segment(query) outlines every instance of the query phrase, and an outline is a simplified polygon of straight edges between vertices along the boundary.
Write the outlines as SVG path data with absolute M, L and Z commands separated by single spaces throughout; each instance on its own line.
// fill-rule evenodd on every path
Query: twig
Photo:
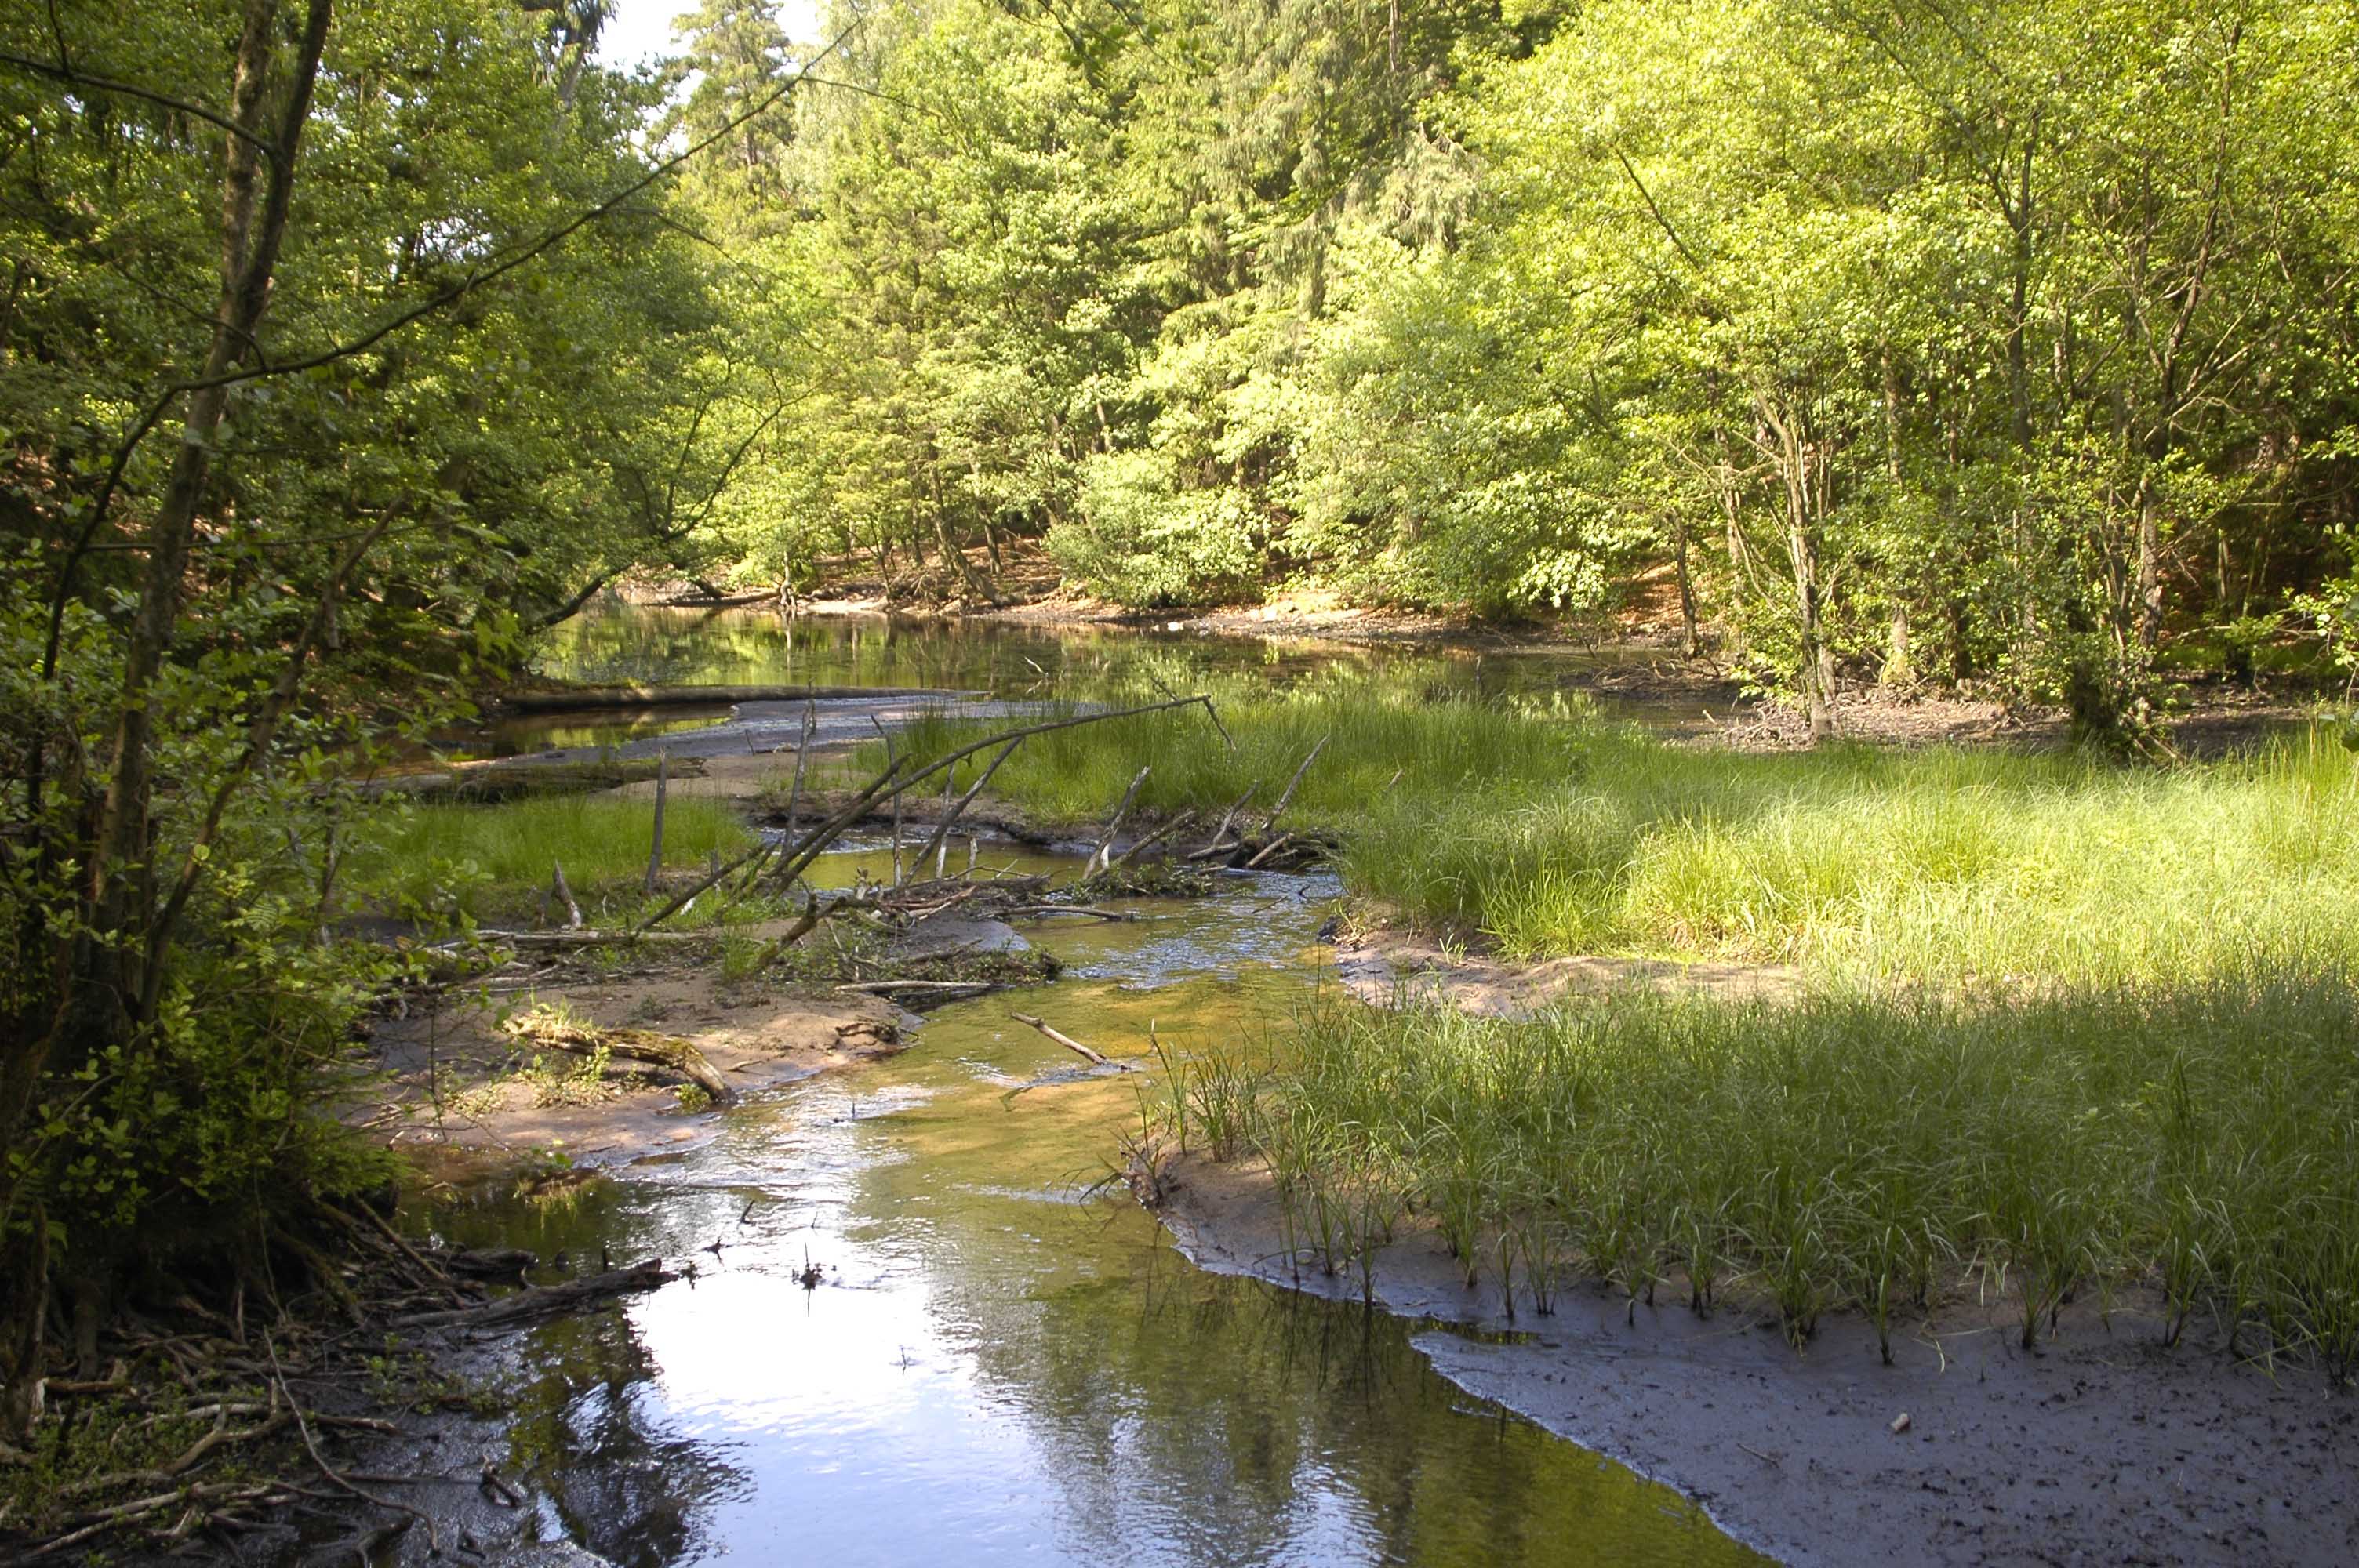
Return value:
M 412 1516 L 427 1526 L 430 1557 L 442 1554 L 439 1530 L 430 1516 L 411 1505 L 386 1498 L 364 1488 L 331 1466 L 320 1452 L 304 1412 L 288 1385 L 268 1330 L 262 1334 L 280 1396 L 285 1399 L 295 1418 L 304 1446 L 317 1467 L 327 1479 L 343 1490 L 375 1506 Z
M 1223 842 L 1236 816 L 1260 789 L 1260 784 L 1257 780 L 1226 809 L 1204 848 L 1188 857 L 1192 860 L 1209 859 L 1238 846 L 1225 846 Z
M 983 771 L 969 788 L 946 813 L 932 839 L 919 853 L 921 863 L 927 851 L 937 851 L 937 879 L 940 874 L 940 853 L 946 852 L 947 836 L 967 808 L 981 794 L 995 772 L 1021 745 L 1023 737 L 1009 741 Z M 970 871 L 975 851 L 971 838 L 970 856 Z M 946 795 L 951 784 L 946 778 Z
M 1195 820 L 1195 812 L 1187 809 L 1163 826 L 1134 843 L 1132 847 L 1114 861 L 1113 865 L 1129 865 L 1135 862 L 1145 850 L 1170 837 Z
M 786 816 L 786 831 L 790 838 L 793 834 L 796 817 L 803 787 L 807 759 L 816 721 L 815 700 L 807 699 L 800 737 L 797 746 L 795 769 Z
M 1036 1016 L 1011 1011 L 1010 1018 L 1036 1030 L 1053 1042 L 1082 1056 L 1096 1065 L 1125 1072 L 1134 1072 L 1138 1070 L 1134 1065 L 1111 1059 L 1091 1047 L 1063 1033 Z
M 1256 869 L 1283 848 L 1293 842 L 1295 836 L 1289 832 L 1271 840 L 1245 862 L 1245 869 Z

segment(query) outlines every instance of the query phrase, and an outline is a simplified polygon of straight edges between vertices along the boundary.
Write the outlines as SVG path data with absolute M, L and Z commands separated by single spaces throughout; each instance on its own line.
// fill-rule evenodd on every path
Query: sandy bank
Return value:
M 660 965 L 660 961 L 612 972 L 575 969 L 531 981 L 505 980 L 489 995 L 465 993 L 410 1002 L 406 1015 L 380 1020 L 371 1040 L 388 1081 L 377 1104 L 358 1113 L 378 1138 L 447 1175 L 513 1163 L 557 1148 L 576 1165 L 606 1165 L 692 1145 L 718 1130 L 719 1111 L 708 1107 L 683 1110 L 679 1074 L 643 1070 L 619 1059 L 603 1074 L 589 1073 L 580 1057 L 536 1047 L 501 1029 L 502 1018 L 538 1005 L 605 1029 L 648 1029 L 690 1041 L 740 1095 L 770 1088 L 901 1049 L 900 1010 L 876 998 L 834 991 L 824 984 L 780 989 L 759 983 L 732 985 L 714 964 Z M 778 931 L 757 925 L 742 928 L 746 936 L 777 935 Z

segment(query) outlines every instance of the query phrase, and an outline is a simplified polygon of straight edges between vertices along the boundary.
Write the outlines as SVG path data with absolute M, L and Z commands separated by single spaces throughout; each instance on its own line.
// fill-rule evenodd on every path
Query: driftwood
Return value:
M 538 1262 L 538 1255 L 528 1249 L 516 1248 L 463 1249 L 443 1257 L 439 1260 L 452 1273 L 494 1280 L 516 1280 Z
M 1055 1043 L 1082 1056 L 1096 1065 L 1122 1072 L 1134 1072 L 1139 1070 L 1135 1065 L 1114 1060 L 1049 1025 L 1038 1017 L 1012 1011 L 1010 1019 L 1032 1028 Z
M 626 1269 L 617 1270 L 548 1286 L 532 1287 L 478 1305 L 410 1314 L 394 1320 L 393 1326 L 404 1328 L 449 1327 L 499 1327 L 527 1322 L 538 1317 L 574 1311 L 622 1295 L 655 1289 L 679 1277 L 655 1259 Z
M 688 932 L 622 931 L 579 930 L 575 931 L 511 931 L 481 927 L 474 935 L 484 942 L 523 948 L 555 949 L 626 946 L 639 943 L 683 945 L 716 941 L 724 934 L 719 930 Z
M 1134 922 L 1139 917 L 1133 913 L 1106 910 L 1085 905 L 1056 904 L 1017 905 L 1004 912 L 1005 917 L 1011 919 L 1023 916 L 1040 918 L 1055 915 L 1071 915 L 1110 922 Z
M 603 1049 L 609 1055 L 650 1064 L 678 1073 L 706 1091 L 716 1105 L 731 1105 L 737 1098 L 735 1091 L 692 1041 L 636 1028 L 606 1029 L 592 1025 L 571 1023 L 538 1010 L 507 1021 L 501 1028 L 511 1036 L 579 1055 L 590 1056 Z

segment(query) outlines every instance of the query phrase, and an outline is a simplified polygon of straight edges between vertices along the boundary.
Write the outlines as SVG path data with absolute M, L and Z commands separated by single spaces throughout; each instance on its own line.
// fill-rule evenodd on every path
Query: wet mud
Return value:
M 1371 1274 L 1376 1307 L 1434 1325 L 1413 1339 L 1442 1376 L 1694 1499 L 1731 1535 L 1795 1564 L 1983 1563 L 2326 1564 L 2359 1556 L 2359 1400 L 2300 1357 L 2251 1364 L 2192 1328 L 2180 1346 L 2162 1348 L 2160 1314 L 2136 1297 L 2066 1308 L 2055 1336 L 2031 1352 L 2020 1348 L 2012 1304 L 1958 1292 L 1894 1346 L 1895 1365 L 1883 1366 L 1872 1329 L 1854 1316 L 1829 1316 L 1804 1347 L 1790 1346 L 1773 1315 L 1727 1304 L 1701 1318 L 1665 1292 L 1653 1306 L 1587 1282 L 1565 1284 L 1552 1314 L 1539 1316 L 1525 1296 L 1514 1316 L 1494 1281 L 1471 1290 L 1437 1236 L 1410 1227 L 1379 1255 Z M 1199 1266 L 1275 1281 L 1332 1299 L 1360 1299 L 1363 1282 L 1293 1260 L 1271 1184 L 1255 1169 L 1188 1160 L 1168 1173 L 1162 1217 Z

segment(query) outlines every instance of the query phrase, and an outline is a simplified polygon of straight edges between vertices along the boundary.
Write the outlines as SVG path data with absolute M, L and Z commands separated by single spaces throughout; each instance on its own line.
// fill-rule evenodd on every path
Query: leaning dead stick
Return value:
M 919 860 L 921 864 L 927 853 L 933 852 L 938 854 L 937 878 L 940 875 L 939 854 L 945 849 L 950 832 L 967 808 L 981 794 L 997 770 L 1021 746 L 1023 736 L 1006 743 L 977 777 L 970 787 L 947 811 L 932 838 L 919 853 Z
M 1062 1033 L 1038 1017 L 1018 1012 L 1010 1012 L 1010 1018 L 1037 1031 L 1053 1042 L 1082 1056 L 1096 1065 L 1123 1072 L 1135 1072 L 1140 1070 L 1134 1065 L 1111 1059 L 1101 1053 Z
M 1203 860 L 1231 852 L 1241 846 L 1228 841 L 1229 831 L 1237 816 L 1259 791 L 1262 785 L 1257 781 L 1226 808 L 1205 847 L 1190 854 L 1190 860 Z
M 1197 820 L 1193 810 L 1185 810 L 1169 822 L 1135 842 L 1129 849 L 1114 861 L 1113 865 L 1129 865 L 1138 860 L 1145 851 L 1178 833 Z
M 1297 769 L 1272 810 L 1263 822 L 1261 832 L 1265 837 L 1270 832 L 1290 802 L 1312 763 L 1332 737 L 1322 735 L 1307 754 Z
M 1143 766 L 1134 777 L 1102 832 L 1086 866 L 1082 880 L 1086 881 L 1107 868 L 1114 838 L 1152 768 L 1149 764 Z

